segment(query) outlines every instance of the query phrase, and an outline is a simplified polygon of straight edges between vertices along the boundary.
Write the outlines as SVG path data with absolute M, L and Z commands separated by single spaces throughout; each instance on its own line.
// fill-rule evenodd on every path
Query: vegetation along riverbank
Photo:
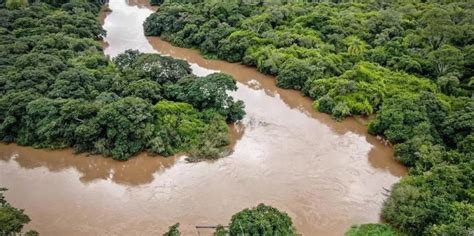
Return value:
M 382 210 L 382 218 L 388 224 L 372 224 L 353 226 L 347 235 L 467 235 L 474 231 L 474 34 L 473 3 L 466 1 L 369 1 L 353 3 L 340 2 L 270 1 L 159 0 L 150 2 L 160 7 L 143 24 L 147 36 L 158 36 L 178 46 L 199 49 L 205 56 L 256 67 L 260 72 L 276 76 L 276 84 L 282 88 L 299 90 L 314 101 L 314 108 L 331 115 L 338 121 L 350 116 L 376 116 L 367 128 L 371 134 L 381 136 L 394 145 L 396 159 L 409 167 L 409 175 L 393 186 Z M 191 66 L 185 61 L 159 55 L 127 50 L 112 60 L 105 56 L 100 41 L 106 34 L 97 20 L 101 5 L 94 1 L 75 0 L 43 1 L 9 0 L 0 2 L 0 138 L 3 142 L 48 149 L 73 148 L 77 151 L 107 156 L 123 161 L 142 151 L 167 156 L 182 152 L 188 153 L 191 161 L 220 158 L 229 143 L 229 125 L 244 118 L 244 103 L 227 94 L 238 87 L 231 76 L 219 73 L 198 77 L 192 74 Z M 287 214 L 264 204 L 235 214 L 228 229 L 219 228 L 216 233 L 238 235 L 245 230 L 245 234 L 295 234 L 292 221 Z M 18 233 L 30 218 L 6 202 L 0 189 L 0 224 L 11 233 Z M 169 230 L 179 230 L 177 224 Z
M 207 56 L 257 67 L 259 71 L 277 76 L 276 82 L 279 87 L 300 90 L 306 95 L 314 99 L 314 109 L 331 114 L 338 120 L 348 116 L 376 114 L 376 118 L 369 125 L 369 132 L 374 135 L 380 135 L 395 145 L 395 157 L 410 168 L 410 174 L 393 187 L 390 196 L 385 202 L 382 214 L 383 219 L 402 232 L 412 235 L 467 235 L 474 227 L 474 177 L 474 110 L 473 85 L 474 52 L 473 3 L 466 1 L 397 1 L 393 2 L 371 1 L 357 3 L 285 1 L 213 1 L 180 0 L 151 2 L 160 5 L 156 13 L 150 16 L 144 24 L 145 33 L 150 36 L 158 36 L 179 46 L 197 48 Z
M 27 3 L 16 5 L 7 0 L 6 8 L 0 9 L 0 46 L 1 50 L 0 69 L 0 137 L 3 142 L 15 142 L 22 145 L 53 149 L 71 147 L 77 151 L 101 154 L 119 160 L 125 160 L 142 151 L 168 156 L 180 152 L 189 152 L 192 160 L 220 157 L 224 147 L 229 143 L 229 132 L 227 124 L 240 120 L 244 116 L 243 103 L 232 98 L 226 92 L 238 89 L 232 77 L 222 74 L 214 74 L 200 78 L 193 75 L 187 62 L 154 54 L 144 54 L 137 51 L 127 51 L 111 61 L 103 54 L 101 44 L 96 41 L 106 34 L 97 20 L 100 6 L 86 1 L 38 2 L 26 7 Z

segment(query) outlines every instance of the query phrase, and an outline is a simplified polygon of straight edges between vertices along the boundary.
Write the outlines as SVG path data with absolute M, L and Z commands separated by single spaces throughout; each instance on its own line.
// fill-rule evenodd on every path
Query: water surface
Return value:
M 286 211 L 293 219 L 297 230 L 305 235 L 342 235 L 352 224 L 378 222 L 380 210 L 385 196 L 384 188 L 390 188 L 405 172 L 404 167 L 394 161 L 392 149 L 367 133 L 363 120 L 349 119 L 342 122 L 335 122 L 327 115 L 315 112 L 311 107 L 311 101 L 295 91 L 278 89 L 275 85 L 273 77 L 260 74 L 254 69 L 237 64 L 205 59 L 193 50 L 177 48 L 157 38 L 147 38 L 143 36 L 142 22 L 153 12 L 145 2 L 137 1 L 111 0 L 109 6 L 112 12 L 103 16 L 104 27 L 108 33 L 105 39 L 105 53 L 113 57 L 127 49 L 138 49 L 143 52 L 154 52 L 186 60 L 191 64 L 195 74 L 204 75 L 215 72 L 229 73 L 238 81 L 239 90 L 231 95 L 245 102 L 247 115 L 241 123 L 232 127 L 234 153 L 229 156 L 214 162 L 186 163 L 183 157 L 162 158 L 140 155 L 127 162 L 119 162 L 96 156 L 74 155 L 71 150 L 50 151 L 0 144 L 0 185 L 10 188 L 6 195 L 13 205 L 24 209 L 33 220 L 27 228 L 37 230 L 44 235 L 160 235 L 172 224 L 180 222 L 184 235 L 198 235 L 194 226 L 226 224 L 235 212 L 262 202 Z

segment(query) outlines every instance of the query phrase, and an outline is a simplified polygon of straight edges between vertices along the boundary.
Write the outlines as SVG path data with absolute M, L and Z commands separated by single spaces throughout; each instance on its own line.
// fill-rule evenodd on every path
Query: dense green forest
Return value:
M 403 1 L 359 1 L 352 3 L 341 1 L 262 1 L 167 0 L 151 2 L 160 5 L 159 9 L 146 20 L 143 27 L 148 36 L 159 36 L 179 46 L 197 48 L 206 56 L 253 66 L 263 73 L 275 75 L 277 85 L 283 88 L 297 89 L 313 99 L 315 109 L 332 115 L 337 119 L 357 115 L 376 115 L 368 127 L 371 134 L 382 136 L 395 146 L 395 157 L 409 168 L 409 175 L 393 186 L 390 197 L 386 200 L 382 213 L 383 219 L 401 232 L 411 235 L 466 235 L 474 230 L 474 43 L 474 1 L 464 1 L 409 0 Z M 366 226 L 352 229 L 353 234 L 358 230 L 374 229 L 378 226 Z
M 200 78 L 193 75 L 187 62 L 153 54 L 144 54 L 137 51 L 127 51 L 111 61 L 104 55 L 99 40 L 106 34 L 96 18 L 101 6 L 81 0 L 27 3 L 23 1 L 9 0 L 0 9 L 0 140 L 42 148 L 56 148 L 73 147 L 76 151 L 102 154 L 118 160 L 126 160 L 138 152 L 147 151 L 153 154 L 170 155 L 179 152 L 189 152 L 194 160 L 219 157 L 229 141 L 229 132 L 227 124 L 240 120 L 244 116 L 243 103 L 230 97 L 226 92 L 238 89 L 233 78 L 223 74 L 214 74 Z

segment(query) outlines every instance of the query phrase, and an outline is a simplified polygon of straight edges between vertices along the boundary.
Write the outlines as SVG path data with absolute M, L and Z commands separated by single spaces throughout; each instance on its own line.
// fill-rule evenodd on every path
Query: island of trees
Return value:
M 28 2 L 9 0 L 0 10 L 0 140 L 4 142 L 15 142 L 22 145 L 53 149 L 71 147 L 77 151 L 100 154 L 124 161 L 141 151 L 167 156 L 180 152 L 190 153 L 191 160 L 219 157 L 229 142 L 229 132 L 227 124 L 240 120 L 244 117 L 243 102 L 234 100 L 226 92 L 238 89 L 232 77 L 222 74 L 213 74 L 200 78 L 194 76 L 187 62 L 154 54 L 146 54 L 129 50 L 110 61 L 104 54 L 99 39 L 106 34 L 96 19 L 101 6 L 85 1 L 36 1 L 27 7 Z
M 147 36 L 159 36 L 178 46 L 196 48 L 208 57 L 222 59 L 255 67 L 263 73 L 275 75 L 277 85 L 283 88 L 300 90 L 313 99 L 315 109 L 330 114 L 337 120 L 353 115 L 376 116 L 368 127 L 370 134 L 382 136 L 395 146 L 395 157 L 409 168 L 409 175 L 393 186 L 390 196 L 385 202 L 382 214 L 384 220 L 402 233 L 413 235 L 467 235 L 474 230 L 474 62 L 474 5 L 472 1 L 407 0 L 403 1 L 267 1 L 263 0 L 249 1 L 232 0 L 224 1 L 202 0 L 151 1 L 161 7 L 149 17 L 143 25 Z M 383 230 L 384 226 L 370 225 L 352 228 L 352 232 L 360 230 Z

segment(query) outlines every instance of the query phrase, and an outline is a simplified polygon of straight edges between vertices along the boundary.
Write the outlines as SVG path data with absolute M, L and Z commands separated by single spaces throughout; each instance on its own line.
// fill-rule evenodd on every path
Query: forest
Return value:
M 474 3 L 467 1 L 408 0 L 400 1 L 367 0 L 350 3 L 343 1 L 322 1 L 150 0 L 161 7 L 143 24 L 146 35 L 160 37 L 178 46 L 199 49 L 205 56 L 256 67 L 260 72 L 276 76 L 276 84 L 283 88 L 299 90 L 314 101 L 314 108 L 339 120 L 352 116 L 367 116 L 372 120 L 368 126 L 369 133 L 383 137 L 394 146 L 396 159 L 409 168 L 409 175 L 393 186 L 382 210 L 382 218 L 388 224 L 371 224 L 355 226 L 348 230 L 348 235 L 467 235 L 474 230 Z M 125 160 L 142 151 L 167 156 L 182 152 L 189 153 L 191 161 L 220 157 L 229 143 L 229 124 L 242 119 L 245 115 L 243 102 L 233 99 L 227 92 L 237 90 L 236 82 L 228 75 L 215 73 L 201 78 L 193 75 L 189 63 L 168 57 L 129 50 L 111 60 L 105 56 L 99 41 L 106 33 L 96 19 L 101 7 L 96 1 L 74 0 L 45 0 L 30 2 L 26 0 L 0 0 L 0 141 L 48 149 L 72 147 L 75 151 L 109 156 L 117 160 Z M 242 224 L 246 224 L 247 235 L 255 233 L 294 233 L 291 218 L 269 206 L 260 205 L 233 216 L 228 231 L 238 234 Z M 30 218 L 6 202 L 0 189 L 0 223 L 12 233 L 20 232 Z M 260 232 L 262 221 L 270 227 Z
M 38 148 L 56 149 L 70 147 L 77 151 L 110 156 L 117 160 L 125 160 L 142 151 L 167 156 L 180 152 L 188 153 L 191 161 L 220 157 L 230 141 L 228 124 L 242 119 L 245 113 L 243 101 L 234 101 L 226 92 L 238 89 L 232 77 L 222 74 L 213 74 L 200 78 L 193 75 L 190 66 L 187 62 L 154 54 L 144 54 L 137 51 L 129 50 L 111 60 L 105 56 L 99 40 L 106 34 L 96 18 L 101 6 L 86 1 L 44 2 L 29 3 L 24 1 L 10 0 L 0 10 L 0 140 Z
M 466 235 L 474 229 L 474 17 L 474 3 L 470 1 L 445 1 L 429 0 L 381 1 L 377 0 L 352 2 L 338 1 L 254 1 L 174 0 L 157 1 L 151 0 L 151 4 L 160 5 L 157 12 L 148 17 L 143 26 L 147 36 L 158 36 L 178 46 L 199 49 L 203 55 L 256 67 L 260 72 L 276 76 L 276 83 L 279 87 L 298 90 L 314 100 L 314 108 L 331 115 L 338 121 L 350 116 L 366 116 L 372 119 L 368 127 L 369 133 L 383 137 L 395 147 L 395 158 L 409 168 L 409 175 L 394 185 L 382 211 L 382 218 L 401 234 L 416 235 Z M 350 231 L 378 232 L 391 229 L 384 225 L 368 225 L 354 228 Z

